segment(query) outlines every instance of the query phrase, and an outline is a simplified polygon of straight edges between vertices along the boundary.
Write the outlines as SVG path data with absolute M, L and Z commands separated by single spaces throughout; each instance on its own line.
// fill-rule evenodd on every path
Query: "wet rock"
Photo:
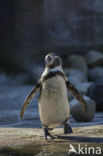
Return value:
M 24 74 L 12 75 L 6 75 L 5 73 L 1 73 L 0 76 L 0 85 L 15 85 L 13 84 L 17 85 L 20 84 L 18 85 L 22 84 L 26 84 L 29 83 L 29 78 L 28 74 Z
M 68 155 L 69 152 L 71 148 L 70 147 L 70 143 L 74 146 L 75 150 L 79 151 L 78 150 L 78 143 L 82 144 L 81 145 L 81 147 L 85 147 L 85 143 L 86 141 L 86 146 L 95 147 L 93 148 L 98 147 L 98 142 L 99 144 L 99 148 L 100 146 L 102 150 L 103 148 L 103 125 L 99 125 L 95 126 L 83 127 L 73 128 L 73 134 L 70 135 L 72 136 L 65 136 L 63 133 L 63 129 L 61 128 L 54 129 L 51 133 L 54 135 L 58 135 L 59 137 L 54 139 L 54 140 L 45 141 L 44 136 L 43 129 L 24 128 L 0 128 L 0 153 L 2 152 L 6 155 L 19 155 L 17 156 L 26 155 L 33 155 L 31 156 L 37 155 L 35 156 L 42 155 L 46 155 L 44 156 L 51 155 L 58 155 L 63 156 Z
M 95 113 L 96 105 L 94 101 L 88 97 L 86 96 L 84 96 L 84 98 L 87 104 L 88 111 L 85 113 L 83 112 L 82 107 L 76 99 L 75 101 L 75 99 L 70 102 L 71 109 L 71 113 L 74 119 L 79 122 L 89 122 L 93 120 Z
M 86 83 L 81 83 L 76 85 L 76 87 L 81 93 L 86 95 L 88 91 L 88 88 L 94 83 L 92 82 L 84 82 Z
M 99 111 L 103 111 L 103 76 L 101 76 L 98 80 L 91 85 L 88 90 L 88 96 L 93 99 L 96 103 L 96 110 Z
M 78 70 L 72 69 L 68 69 L 68 73 L 69 73 L 68 79 L 70 80 L 72 84 L 76 85 L 87 81 L 87 76 L 82 72 Z
M 95 67 L 89 70 L 89 78 L 91 81 L 95 81 L 96 80 L 102 76 L 103 76 L 103 67 Z
M 69 70 L 71 69 L 68 68 L 64 68 L 64 72 L 68 78 L 69 75 L 70 77 L 70 71 Z
M 30 69 L 30 75 L 29 76 L 30 80 L 28 80 L 32 83 L 37 82 L 43 72 L 44 68 L 44 67 L 39 65 L 35 65 L 31 67 L 33 68 Z
M 13 75 L 22 74 L 28 72 L 26 65 L 25 60 L 22 59 L 15 54 L 15 56 L 7 55 L 9 56 L 0 56 L 0 70 L 4 72 L 9 75 Z
M 86 58 L 88 65 L 93 66 L 99 66 L 103 65 L 103 54 L 101 52 L 97 51 L 94 51 L 92 50 L 87 53 Z
M 79 55 L 73 54 L 75 55 L 70 55 L 68 59 L 67 60 L 69 68 L 76 69 L 81 71 L 85 73 L 86 75 L 88 73 L 88 69 L 86 61 L 84 57 Z
M 44 69 L 44 67 L 36 64 L 30 63 L 24 63 L 23 67 L 19 61 L 18 61 L 14 63 L 13 62 L 12 60 L 10 65 L 9 63 L 10 68 L 8 70 L 8 61 L 7 61 L 3 63 L 5 67 L 5 68 L 6 69 L 2 68 L 2 62 L 0 62 L 0 66 L 1 64 L 0 69 L 1 67 L 0 74 L 0 83 L 4 84 L 4 83 L 8 84 L 6 83 L 11 84 L 11 83 L 14 84 L 34 84 L 40 77 Z M 9 58 L 8 60 L 10 61 Z M 18 68 L 19 65 L 19 70 Z

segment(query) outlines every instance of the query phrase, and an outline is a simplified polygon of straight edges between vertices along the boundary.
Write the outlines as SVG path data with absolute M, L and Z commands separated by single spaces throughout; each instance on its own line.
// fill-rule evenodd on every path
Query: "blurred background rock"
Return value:
M 39 64 L 44 62 L 44 57 L 47 52 L 55 51 L 64 58 L 71 53 L 81 53 L 84 55 L 88 49 L 94 48 L 92 49 L 103 50 L 103 0 L 88 0 L 84 1 L 80 0 L 76 1 L 76 0 L 71 1 L 55 0 L 25 0 L 4 0 L 0 2 L 0 70 L 6 71 L 6 73 L 21 73 L 30 71 L 34 66 L 35 64 Z
M 102 82 L 103 74 L 103 0 L 64 0 L 6 0 L 2 0 L 0 3 L 0 109 L 1 117 L 0 121 L 0 125 L 5 124 L 10 115 L 10 122 L 15 126 L 27 125 L 26 121 L 32 118 L 34 105 L 32 103 L 29 110 L 32 112 L 30 115 L 27 111 L 26 120 L 22 123 L 19 121 L 18 116 L 21 106 L 28 92 L 34 86 L 30 86 L 30 83 L 34 85 L 37 80 L 40 76 L 44 68 L 44 57 L 47 53 L 51 52 L 55 52 L 62 57 L 64 70 L 68 78 L 76 87 L 81 93 L 87 97 L 86 99 L 88 104 L 88 111 L 86 115 L 83 114 L 82 109 L 78 106 L 78 102 L 75 102 L 75 106 L 73 105 L 72 109 L 72 113 L 75 119 L 81 121 L 78 118 L 79 114 L 83 121 L 95 121 L 95 124 L 102 123 L 103 113 L 96 114 L 96 118 L 94 119 L 95 111 L 103 111 L 103 80 Z M 72 102 L 73 97 L 68 93 L 68 97 Z M 35 112 L 35 119 L 38 119 L 39 119 L 37 112 Z M 35 108 L 37 111 L 37 100 Z M 41 122 L 37 120 L 36 125 Z M 92 107 L 94 109 L 90 115 Z M 13 121 L 11 120 L 16 119 Z

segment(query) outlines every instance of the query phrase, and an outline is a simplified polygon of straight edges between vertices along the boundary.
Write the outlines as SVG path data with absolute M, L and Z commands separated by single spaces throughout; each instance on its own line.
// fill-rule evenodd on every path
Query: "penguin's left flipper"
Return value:
M 73 84 L 70 84 L 72 83 L 68 80 L 66 80 L 66 84 L 67 88 L 75 98 L 79 101 L 83 108 L 83 112 L 87 112 L 87 106 L 86 102 L 80 92 L 75 88 Z
M 34 88 L 32 90 L 29 94 L 24 102 L 24 104 L 22 106 L 20 113 L 20 118 L 22 119 L 25 111 L 31 101 L 37 92 L 40 88 L 40 82 L 38 81 Z
M 65 123 L 64 126 L 64 134 L 66 134 L 64 135 L 69 134 L 73 133 L 72 127 L 67 123 Z

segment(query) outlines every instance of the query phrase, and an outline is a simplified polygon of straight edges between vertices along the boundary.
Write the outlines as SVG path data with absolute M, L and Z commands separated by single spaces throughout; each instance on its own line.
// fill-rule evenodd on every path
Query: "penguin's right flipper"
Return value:
M 24 102 L 24 104 L 22 106 L 20 113 L 20 118 L 22 119 L 25 111 L 31 101 L 37 92 L 40 88 L 40 83 L 38 81 L 37 84 L 35 86 L 29 94 Z

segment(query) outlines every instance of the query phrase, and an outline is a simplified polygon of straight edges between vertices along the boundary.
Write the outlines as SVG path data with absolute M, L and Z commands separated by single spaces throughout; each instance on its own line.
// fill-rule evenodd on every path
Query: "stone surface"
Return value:
M 37 82 L 42 74 L 45 68 L 43 65 L 35 65 L 31 67 L 29 71 L 30 71 L 30 72 L 29 79 L 30 77 L 29 81 L 32 83 Z
M 8 75 L 4 74 L 6 73 L 1 73 L 0 76 L 0 85 L 19 85 L 23 84 L 21 85 L 30 83 L 30 79 L 29 74 L 19 74 L 14 76 Z
M 88 96 L 93 99 L 96 103 L 96 110 L 99 111 L 103 111 L 103 76 L 101 76 L 97 81 L 92 84 L 93 85 L 89 87 L 88 92 Z
M 86 61 L 84 57 L 79 55 L 73 54 L 75 55 L 70 55 L 67 60 L 68 66 L 70 68 L 79 70 L 83 72 L 87 75 L 88 73 L 88 69 Z
M 68 79 L 69 79 L 71 83 L 75 85 L 80 84 L 87 81 L 87 76 L 82 72 L 78 70 L 74 69 L 68 69 L 68 74 L 69 72 Z M 64 71 L 65 71 L 65 70 L 64 69 Z
M 62 128 L 59 128 L 52 131 L 52 134 L 56 135 L 60 136 L 59 137 L 53 140 L 51 140 L 45 141 L 43 131 L 42 129 L 23 128 L 0 128 L 0 154 L 8 154 L 12 156 L 14 154 L 20 155 L 20 156 L 29 154 L 34 156 L 34 155 L 38 156 L 45 155 L 57 155 L 64 156 L 68 155 L 69 150 L 70 148 L 70 144 L 72 144 L 77 150 L 78 148 L 78 142 L 81 146 L 85 147 L 85 145 L 92 147 L 101 147 L 103 154 L 103 125 L 99 125 L 97 126 L 81 127 L 77 128 L 73 128 L 73 134 L 69 136 L 64 136 Z
M 86 54 L 86 58 L 88 65 L 93 66 L 99 66 L 103 65 L 103 54 L 101 52 L 92 50 L 90 51 Z
M 83 82 L 85 83 L 76 84 L 76 88 L 83 94 L 86 95 L 88 91 L 88 88 L 94 83 L 92 82 Z
M 85 113 L 84 113 L 80 104 L 79 102 L 78 104 L 78 101 L 74 99 L 75 100 L 70 101 L 71 111 L 71 113 L 73 117 L 76 121 L 83 122 L 89 122 L 93 120 L 95 113 L 96 106 L 95 102 L 88 97 L 86 96 L 84 96 L 84 98 L 87 104 L 88 111 Z
M 89 71 L 89 80 L 94 81 L 101 77 L 102 75 L 103 77 L 103 67 L 93 67 L 95 68 L 91 68 Z

